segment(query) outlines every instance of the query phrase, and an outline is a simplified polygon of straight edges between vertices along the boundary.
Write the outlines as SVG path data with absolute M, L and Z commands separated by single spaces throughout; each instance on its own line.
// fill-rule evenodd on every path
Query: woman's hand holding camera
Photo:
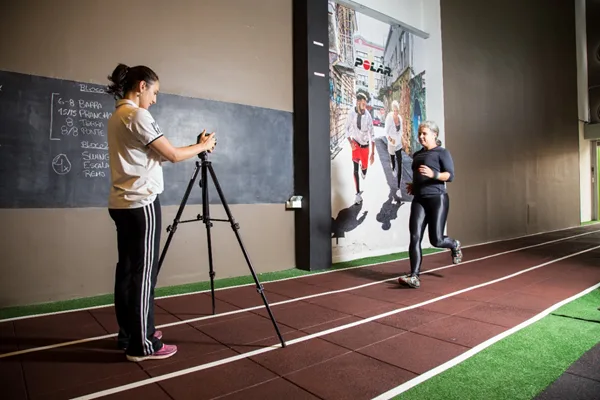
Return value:
M 209 134 L 206 133 L 206 130 L 203 130 L 201 134 L 199 136 L 199 143 L 202 144 L 206 151 L 211 152 L 213 151 L 216 146 L 216 138 L 214 137 L 215 133 L 213 132 Z

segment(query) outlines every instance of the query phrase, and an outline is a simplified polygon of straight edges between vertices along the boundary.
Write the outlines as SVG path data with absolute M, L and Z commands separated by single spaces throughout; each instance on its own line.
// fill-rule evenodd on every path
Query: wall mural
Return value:
M 387 24 L 330 1 L 329 7 L 330 121 L 330 150 L 332 166 L 332 241 L 334 262 L 407 250 L 409 240 L 408 221 L 412 197 L 406 193 L 406 184 L 412 181 L 411 163 L 413 154 L 421 147 L 417 139 L 418 124 L 426 120 L 426 99 L 425 70 L 420 67 L 425 41 L 398 27 Z

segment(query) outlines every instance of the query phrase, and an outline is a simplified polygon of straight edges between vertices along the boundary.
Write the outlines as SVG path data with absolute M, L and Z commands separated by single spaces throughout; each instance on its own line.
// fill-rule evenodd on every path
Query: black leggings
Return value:
M 109 209 L 109 213 L 116 226 L 118 249 L 118 260 L 115 276 L 114 301 L 117 321 L 119 326 L 118 341 L 121 348 L 127 347 L 127 354 L 135 356 L 149 355 L 162 348 L 162 342 L 153 336 L 155 332 L 154 319 L 154 291 L 157 280 L 160 236 L 161 230 L 161 211 L 159 199 L 157 197 L 154 202 L 141 208 L 119 209 Z
M 411 275 L 419 275 L 422 262 L 422 253 L 421 244 L 426 226 L 429 226 L 429 236 L 431 244 L 435 247 L 452 249 L 456 247 L 456 241 L 448 236 L 444 236 L 444 229 L 446 224 L 449 207 L 449 198 L 447 194 L 438 195 L 438 196 L 414 198 L 411 207 L 410 222 L 409 220 L 410 239 L 409 252 L 411 267 Z
M 395 154 L 390 154 L 390 160 L 392 169 L 396 169 L 397 171 L 397 188 L 399 189 L 401 188 L 402 168 L 402 149 L 395 151 Z

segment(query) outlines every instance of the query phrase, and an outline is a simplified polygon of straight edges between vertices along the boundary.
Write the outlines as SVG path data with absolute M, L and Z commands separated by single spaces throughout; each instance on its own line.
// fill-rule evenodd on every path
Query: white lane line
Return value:
M 357 269 L 393 263 L 409 260 L 408 255 L 406 257 L 385 261 L 361 265 L 330 270 L 303 275 L 262 282 L 264 284 L 273 283 L 311 277 Z M 461 248 L 465 249 L 479 247 L 502 242 L 509 242 L 515 240 L 547 234 L 570 230 L 578 230 L 578 228 L 585 228 L 585 226 L 577 226 L 573 227 L 565 228 L 521 236 L 513 238 L 497 240 L 488 242 L 464 246 Z M 533 247 L 578 237 L 581 236 L 600 232 L 600 230 L 597 230 L 588 232 L 546 242 L 535 245 Z M 211 292 L 209 288 L 201 291 L 168 295 L 160 297 L 159 299 L 178 297 L 194 294 Z M 215 288 L 215 292 L 249 286 L 255 286 L 254 282 L 251 283 L 220 288 Z M 433 248 L 429 248 L 426 250 L 435 250 L 434 252 L 422 255 L 423 257 L 439 255 L 449 250 Z
M 325 271 L 262 282 L 260 283 L 265 284 L 285 281 L 350 270 L 369 267 L 401 261 L 407 260 L 408 257 L 398 259 L 344 268 Z M 26 319 L 57 315 L 75 312 L 105 308 L 113 306 L 113 303 L 101 305 L 79 308 L 39 314 L 16 317 L 4 319 L 0 319 L 0 323 Z M 507 242 L 524 238 L 538 236 L 558 232 L 570 230 L 577 230 L 586 226 L 579 226 L 543 232 L 511 238 L 464 246 L 463 249 L 479 247 L 501 242 Z M 156 297 L 156 300 L 185 296 L 210 292 L 210 289 L 197 291 Z M 566 240 L 584 235 L 600 232 L 600 230 L 596 230 L 555 240 L 534 245 L 535 246 L 547 244 L 562 240 Z M 257 285 L 253 282 L 251 283 L 219 288 L 215 288 L 215 292 L 249 286 L 255 286 Z M 446 251 L 435 251 L 435 252 L 423 255 L 423 257 L 438 255 Z
M 564 305 L 585 295 L 600 287 L 600 283 L 554 305 L 531 318 L 512 328 L 499 334 L 472 348 L 451 360 L 416 377 L 395 388 L 392 389 L 372 399 L 373 400 L 385 400 L 390 399 L 424 382 L 464 361 L 501 340 L 538 321 Z
M 451 264 L 422 272 L 422 274 L 430 273 L 441 270 L 460 266 L 520 251 L 582 236 L 600 232 L 600 230 L 591 232 L 580 234 L 566 238 L 562 238 L 547 242 L 510 250 L 470 260 L 466 260 L 459 264 Z M 0 359 L 35 352 L 63 347 L 105 339 L 117 336 L 117 333 L 116 333 L 64 342 L 58 343 L 45 346 L 29 348 L 8 353 L 0 354 Z M 398 277 L 394 277 L 347 288 L 323 292 L 273 303 L 268 305 L 271 307 L 324 296 L 356 290 L 383 283 L 396 280 Z M 213 315 L 208 315 L 200 317 L 178 321 L 166 324 L 156 326 L 156 328 L 165 328 L 226 316 L 265 308 L 264 305 L 249 307 Z
M 600 248 L 600 245 L 581 251 L 541 264 L 526 269 L 509 275 L 467 288 L 413 305 L 394 310 L 351 323 L 291 340 L 286 342 L 286 347 L 299 343 L 357 326 L 429 304 L 463 293 L 506 280 L 525 273 L 592 251 Z M 78 397 L 72 400 L 89 400 L 118 393 L 162 381 L 185 375 L 210 368 L 271 351 L 281 347 L 280 342 L 278 344 L 242 354 L 223 359 L 215 362 L 204 364 L 143 380 Z

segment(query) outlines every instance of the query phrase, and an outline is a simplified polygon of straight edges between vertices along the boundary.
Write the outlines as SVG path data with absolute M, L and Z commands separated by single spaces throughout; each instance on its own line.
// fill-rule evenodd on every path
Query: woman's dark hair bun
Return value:
M 107 88 L 107 92 L 112 95 L 116 98 L 122 98 L 124 95 L 124 86 L 127 75 L 129 68 L 127 65 L 120 63 L 108 77 L 109 81 L 112 82 Z
M 149 85 L 159 80 L 158 76 L 151 68 L 144 66 L 136 66 L 131 68 L 124 64 L 119 63 L 112 73 L 108 78 L 111 83 L 107 88 L 107 92 L 115 97 L 116 100 L 124 97 L 126 93 L 133 89 L 136 84 L 141 81 L 145 81 Z

